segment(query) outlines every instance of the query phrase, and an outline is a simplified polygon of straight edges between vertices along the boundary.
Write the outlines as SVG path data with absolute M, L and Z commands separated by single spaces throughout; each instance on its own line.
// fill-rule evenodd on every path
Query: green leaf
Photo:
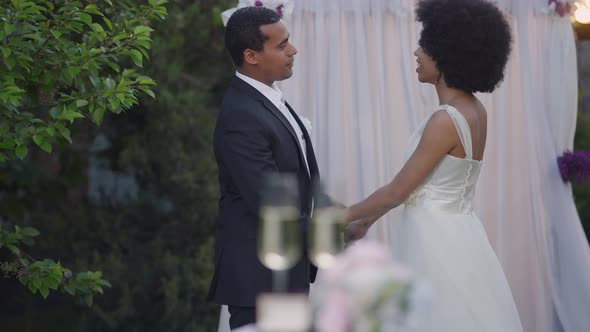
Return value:
M 143 34 L 153 32 L 151 31 L 155 31 L 153 29 L 147 26 L 137 26 L 136 28 L 135 26 L 134 33 L 136 35 Z
M 70 132 L 68 128 L 62 127 L 63 128 L 58 128 L 60 135 L 64 138 L 70 143 L 72 143 L 72 138 L 71 140 Z
M 92 4 L 88 5 L 84 8 L 84 11 L 89 13 L 97 15 L 104 16 L 98 9 L 96 5 Z
M 143 67 L 142 60 L 143 55 L 139 51 L 134 49 L 130 51 L 130 54 L 129 54 L 135 64 L 139 67 Z
M 32 39 L 37 41 L 41 41 L 44 39 L 38 34 L 24 34 L 23 37 L 26 38 Z
M 156 85 L 156 82 L 150 78 L 146 76 L 140 76 L 142 77 L 138 77 L 135 81 L 136 82 L 143 85 Z
M 78 16 L 81 21 L 85 23 L 89 26 L 91 26 L 92 22 L 92 19 L 91 15 L 81 12 L 77 14 L 79 15 Z
M 98 280 L 97 282 L 99 285 L 107 287 L 112 288 L 112 285 L 107 281 L 103 279 Z
M 1 49 L 2 49 L 3 56 L 6 58 L 10 56 L 12 54 L 12 50 L 10 48 L 6 47 L 2 47 Z
M 16 60 L 13 58 L 8 58 L 5 60 L 7 68 L 10 70 L 11 70 L 15 67 L 16 63 Z
M 124 33 L 119 34 L 113 38 L 113 42 L 117 42 L 121 40 L 125 39 L 129 37 L 126 33 L 122 32 Z
M 113 26 L 111 21 L 108 18 L 104 17 L 103 16 L 103 20 L 108 28 L 108 29 L 112 31 L 113 30 Z
M 146 94 L 154 99 L 156 98 L 155 94 L 152 90 L 148 89 L 144 89 L 146 90 L 143 90 Z
M 40 292 L 44 299 L 46 299 L 47 298 L 49 294 L 49 290 L 47 286 L 43 285 L 44 286 L 40 287 Z
M 13 33 L 11 32 L 14 32 L 15 28 L 16 27 L 12 24 L 7 24 L 9 23 L 5 24 L 4 25 L 4 31 L 7 36 Z
M 55 133 L 55 128 L 53 127 L 48 127 L 47 126 L 46 131 L 51 137 L 54 137 L 56 132 Z
M 97 109 L 92 113 L 93 121 L 97 124 L 101 124 L 103 120 L 104 115 L 106 110 L 104 106 L 100 106 L 102 107 L 97 107 Z
M 42 284 L 41 280 L 37 279 L 33 279 L 32 281 L 33 285 L 37 288 L 41 288 Z
M 16 255 L 20 255 L 20 249 L 15 246 L 11 244 L 6 244 L 5 246 L 12 252 Z
M 26 145 L 23 144 L 23 145 L 18 146 L 15 151 L 18 158 L 22 160 L 23 159 L 25 158 L 28 153 L 28 149 Z
M 39 146 L 44 142 L 44 138 L 42 136 L 38 135 L 34 135 L 33 137 L 33 141 Z
M 93 23 L 92 22 L 91 27 L 95 32 L 99 33 L 99 34 L 102 38 L 106 37 L 106 33 L 101 25 L 97 23 Z
M 56 30 L 51 30 L 52 35 L 57 39 L 59 39 L 62 35 L 62 33 L 60 31 Z
M 109 78 L 108 77 L 105 81 L 107 88 L 112 89 L 116 86 L 116 84 L 113 79 Z
M 42 150 L 43 150 L 48 153 L 51 153 L 52 151 L 52 146 L 49 142 L 45 141 L 40 145 L 40 146 Z
M 33 285 L 33 283 L 29 282 L 28 287 L 30 291 L 34 294 L 36 294 L 38 289 L 38 288 Z
M 76 101 L 76 106 L 78 107 L 82 107 L 88 105 L 88 101 L 83 99 L 80 99 Z
M 110 67 L 116 72 L 120 72 L 120 68 L 118 64 L 114 62 L 109 61 L 108 60 L 107 65 Z
M 52 107 L 49 112 L 50 116 L 55 119 L 58 118 L 58 117 L 60 113 L 59 114 L 59 109 L 56 107 Z
M 21 234 L 32 237 L 38 236 L 40 233 L 37 229 L 30 227 L 25 227 L 20 230 L 20 232 Z
M 1 142 L 0 143 L 0 148 L 5 149 L 11 149 L 16 145 L 16 141 L 13 139 L 7 139 L 9 140 L 5 140 Z
M 67 110 L 66 110 L 59 115 L 58 119 L 61 119 L 66 120 L 71 122 L 69 123 L 73 123 L 75 119 L 81 118 L 85 118 L 84 117 L 81 113 L 75 111 Z
M 49 288 L 53 290 L 57 290 L 59 286 L 59 281 L 53 278 L 50 278 L 46 279 L 46 284 L 48 287 Z

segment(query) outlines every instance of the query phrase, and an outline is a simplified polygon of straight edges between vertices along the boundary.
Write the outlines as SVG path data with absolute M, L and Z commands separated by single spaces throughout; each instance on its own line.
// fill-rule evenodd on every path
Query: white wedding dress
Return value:
M 522 332 L 522 327 L 511 292 L 499 261 L 490 244 L 482 224 L 473 211 L 473 200 L 476 183 L 480 172 L 481 162 L 473 159 L 470 127 L 462 114 L 452 106 L 442 104 L 424 119 L 410 139 L 407 157 L 416 149 L 425 126 L 434 113 L 445 110 L 452 119 L 458 132 L 466 154 L 466 159 L 446 155 L 425 182 L 406 201 L 400 222 L 392 224 L 394 237 L 392 248 L 395 256 L 413 270 L 417 277 L 427 282 L 433 290 L 432 302 L 429 318 L 421 323 L 419 331 L 454 332 Z

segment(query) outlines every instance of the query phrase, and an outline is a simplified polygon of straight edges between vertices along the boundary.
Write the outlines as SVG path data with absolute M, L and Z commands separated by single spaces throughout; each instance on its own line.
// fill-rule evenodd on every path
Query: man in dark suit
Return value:
M 296 178 L 300 195 L 300 224 L 301 238 L 306 239 L 307 226 L 313 205 L 326 200 L 325 196 L 315 198 L 312 183 L 320 183 L 318 167 L 309 135 L 297 114 L 282 98 L 282 93 L 273 83 L 291 77 L 296 49 L 289 41 L 289 33 L 276 12 L 262 7 L 246 7 L 236 11 L 228 21 L 225 34 L 225 45 L 237 68 L 236 75 L 231 82 L 223 101 L 222 109 L 218 117 L 214 137 L 214 149 L 219 171 L 220 194 L 217 239 L 215 253 L 215 270 L 208 297 L 211 302 L 228 305 L 230 316 L 230 325 L 232 329 L 255 322 L 255 302 L 258 294 L 272 290 L 272 272 L 260 263 L 257 254 L 257 226 L 262 185 L 265 175 L 271 173 L 292 173 Z M 304 251 L 301 260 L 288 272 L 289 292 L 309 292 L 309 283 L 314 281 L 317 270 L 311 263 Z

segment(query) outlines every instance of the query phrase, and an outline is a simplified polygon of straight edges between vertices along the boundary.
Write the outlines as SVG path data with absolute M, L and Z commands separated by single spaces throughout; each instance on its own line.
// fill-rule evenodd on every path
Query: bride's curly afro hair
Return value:
M 510 27 L 503 13 L 493 4 L 486 0 L 420 0 L 417 5 L 416 13 L 417 21 L 421 22 L 423 26 L 419 43 L 423 50 L 432 57 L 448 86 L 470 92 L 492 92 L 504 78 L 504 70 L 510 54 L 512 40 Z

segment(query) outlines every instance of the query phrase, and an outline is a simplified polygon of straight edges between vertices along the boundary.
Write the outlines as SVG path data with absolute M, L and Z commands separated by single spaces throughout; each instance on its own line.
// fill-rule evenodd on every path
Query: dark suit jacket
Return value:
M 263 176 L 269 172 L 294 173 L 298 183 L 301 200 L 300 208 L 301 238 L 306 239 L 306 232 L 312 205 L 313 194 L 312 183 L 320 183 L 318 168 L 310 138 L 298 117 L 294 115 L 305 136 L 309 174 L 306 169 L 304 156 L 295 132 L 285 117 L 266 97 L 253 87 L 239 78 L 234 76 L 225 95 L 214 133 L 214 150 L 219 170 L 220 197 L 215 254 L 215 269 L 209 292 L 208 299 L 214 303 L 238 306 L 254 306 L 257 294 L 272 290 L 272 272 L 260 263 L 257 254 L 257 226 Z M 311 264 L 305 252 L 298 264 L 289 270 L 289 292 L 309 292 L 309 282 L 314 282 L 317 268 Z M 322 193 L 322 201 L 327 198 Z M 319 197 L 315 197 L 316 205 Z M 307 248 L 304 242 L 302 248 Z M 293 110 L 287 105 L 292 114 Z

